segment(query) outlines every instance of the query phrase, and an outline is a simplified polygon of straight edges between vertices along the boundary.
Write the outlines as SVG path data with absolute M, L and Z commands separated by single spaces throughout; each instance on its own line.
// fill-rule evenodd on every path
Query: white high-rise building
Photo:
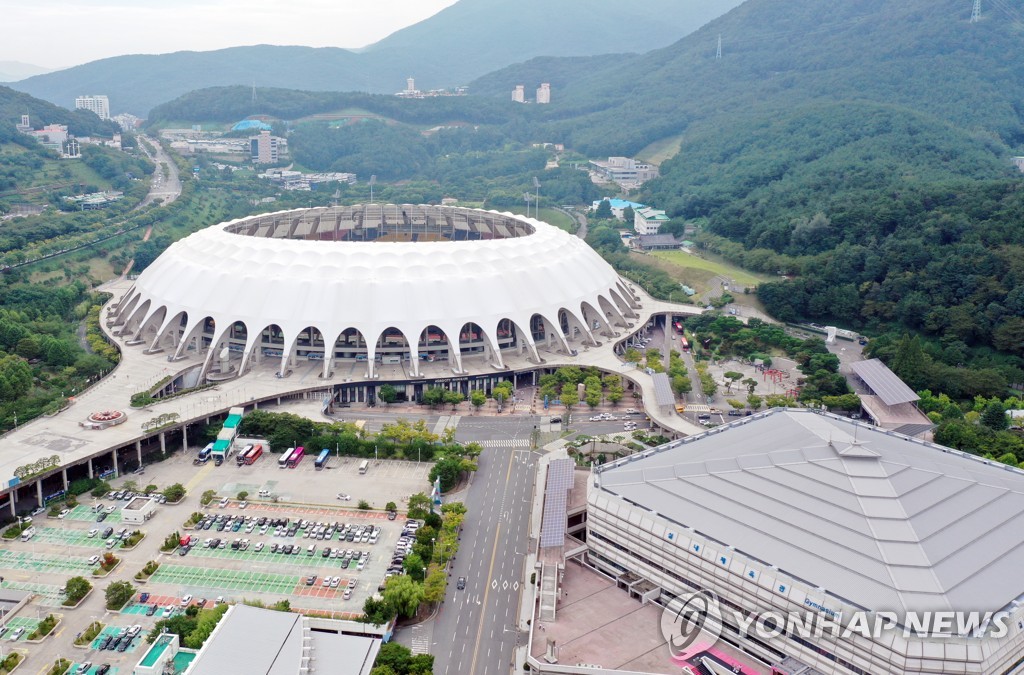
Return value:
M 102 119 L 106 120 L 110 117 L 109 102 L 108 96 L 104 95 L 86 95 L 77 97 L 75 103 L 76 109 L 83 109 L 92 111 Z
M 536 91 L 536 104 L 549 104 L 551 95 L 550 84 L 548 83 L 542 83 Z
M 512 93 L 512 102 L 523 103 L 525 102 L 525 89 L 524 85 L 516 85 Z

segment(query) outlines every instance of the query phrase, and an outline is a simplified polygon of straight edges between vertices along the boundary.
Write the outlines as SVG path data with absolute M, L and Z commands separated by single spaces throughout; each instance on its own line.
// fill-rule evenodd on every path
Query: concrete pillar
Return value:
M 37 500 L 39 508 L 44 506 L 42 489 L 41 480 L 36 481 L 37 495 Z
M 161 452 L 162 456 L 166 456 L 166 437 L 165 432 L 159 432 L 159 437 Z M 142 461 L 141 456 L 141 452 L 140 450 L 139 459 L 139 463 L 141 467 Z
M 138 463 L 140 467 L 142 464 L 142 459 L 141 440 L 137 440 L 135 443 L 135 447 Z
M 91 480 L 95 477 L 92 459 L 91 457 L 87 460 L 88 476 Z
M 119 477 L 121 473 L 120 468 L 118 462 L 118 453 L 116 448 L 112 451 L 112 455 L 114 474 L 115 478 Z
M 12 517 L 16 516 L 15 501 L 16 489 L 12 489 L 12 490 L 9 494 L 9 502 L 10 510 Z
M 69 483 L 67 475 L 67 471 L 66 467 L 62 467 L 62 474 L 63 488 L 66 492 L 69 487 Z
M 182 448 L 183 452 L 186 452 L 188 448 L 187 433 L 187 424 L 183 424 L 181 428 L 182 430 L 182 437 L 183 443 Z

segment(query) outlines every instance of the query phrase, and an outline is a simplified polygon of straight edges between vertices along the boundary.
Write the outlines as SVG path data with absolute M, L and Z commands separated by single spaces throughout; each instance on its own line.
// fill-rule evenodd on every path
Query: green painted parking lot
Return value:
M 178 585 L 183 588 L 207 588 L 228 591 L 242 591 L 287 594 L 293 593 L 302 581 L 299 575 L 285 575 L 243 570 L 232 570 L 190 567 L 166 564 L 161 566 L 150 579 L 155 583 Z
M 211 558 L 250 562 L 267 563 L 300 567 L 304 569 L 314 568 L 318 569 L 329 568 L 345 569 L 342 558 L 322 558 L 322 549 L 318 547 L 313 556 L 309 556 L 304 547 L 298 555 L 291 554 L 271 553 L 269 547 L 259 552 L 252 550 L 240 551 L 229 548 L 215 550 L 203 547 L 201 544 L 188 553 L 188 557 Z M 346 570 L 353 573 L 357 572 L 357 565 L 352 561 Z
M 54 555 L 38 554 L 22 551 L 15 551 L 0 549 L 0 568 L 15 570 L 29 570 L 37 572 L 47 572 L 62 573 L 73 572 L 78 574 L 91 573 L 93 566 L 89 564 L 87 558 L 80 558 Z
M 66 516 L 66 519 L 77 521 L 96 521 L 98 515 L 90 506 L 78 505 L 72 509 L 70 513 Z M 120 523 L 122 520 L 121 508 L 119 504 L 113 503 L 118 508 L 114 512 L 109 514 L 103 522 L 109 524 Z
M 119 626 L 106 626 L 101 632 L 93 641 L 90 646 L 91 649 L 98 649 L 106 637 L 114 637 L 121 634 L 124 628 Z M 138 649 L 140 645 L 144 643 L 146 631 L 142 631 L 132 639 L 130 646 L 125 651 L 125 653 L 131 653 Z M 116 652 L 110 653 L 120 653 L 120 649 Z
M 66 672 L 69 674 L 77 674 L 79 669 L 82 664 L 74 662 Z M 86 675 L 95 675 L 101 666 L 101 664 L 94 664 L 90 669 L 86 671 Z M 120 670 L 116 667 L 112 667 L 107 671 L 107 675 L 116 675 Z
M 3 634 L 3 639 L 10 641 L 10 637 L 18 627 L 26 629 L 18 641 L 26 640 L 29 634 L 33 632 L 41 621 L 37 618 L 18 617 L 14 617 L 9 619 L 6 623 L 7 630 Z
M 35 602 L 43 606 L 52 607 L 57 607 L 62 606 L 65 596 L 63 595 L 61 586 L 37 583 L 12 581 L 5 580 L 0 587 L 31 592 L 36 594 Z
M 47 528 L 38 529 L 34 538 L 38 542 L 82 547 L 99 548 L 104 544 L 104 540 L 97 535 L 90 538 L 87 532 L 82 530 L 45 527 Z

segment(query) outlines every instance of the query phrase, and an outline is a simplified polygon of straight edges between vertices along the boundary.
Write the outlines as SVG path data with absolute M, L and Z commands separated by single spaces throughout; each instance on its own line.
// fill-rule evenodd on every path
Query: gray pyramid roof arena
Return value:
M 599 487 L 867 609 L 878 611 L 1000 611 L 1024 593 L 1024 581 L 1018 575 L 1024 564 L 1024 471 L 837 416 L 812 411 L 778 409 L 600 467 Z

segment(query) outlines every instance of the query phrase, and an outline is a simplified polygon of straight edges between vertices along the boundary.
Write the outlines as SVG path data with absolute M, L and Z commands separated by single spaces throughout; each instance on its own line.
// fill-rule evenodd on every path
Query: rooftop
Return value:
M 298 614 L 257 608 L 244 605 L 234 605 L 221 620 L 214 632 L 193 663 L 188 675 L 222 675 L 226 673 L 248 673 L 266 675 L 291 675 L 297 672 L 302 661 L 304 632 L 303 617 Z M 320 632 L 310 634 L 317 660 L 330 666 L 331 675 L 363 675 L 369 672 L 379 647 L 379 639 Z
M 897 611 L 960 610 L 998 611 L 1023 594 L 1024 586 L 1015 573 L 1024 563 L 1024 545 L 1017 533 L 1024 531 L 1024 471 L 839 417 L 807 410 L 776 409 L 610 464 L 601 469 L 599 487 L 715 540 L 868 609 Z
M 851 370 L 888 406 L 919 400 L 919 396 L 885 365 L 878 358 L 851 363 Z
M 123 510 L 127 511 L 140 510 L 146 507 L 153 500 L 148 497 L 134 497 L 128 504 L 124 506 Z

